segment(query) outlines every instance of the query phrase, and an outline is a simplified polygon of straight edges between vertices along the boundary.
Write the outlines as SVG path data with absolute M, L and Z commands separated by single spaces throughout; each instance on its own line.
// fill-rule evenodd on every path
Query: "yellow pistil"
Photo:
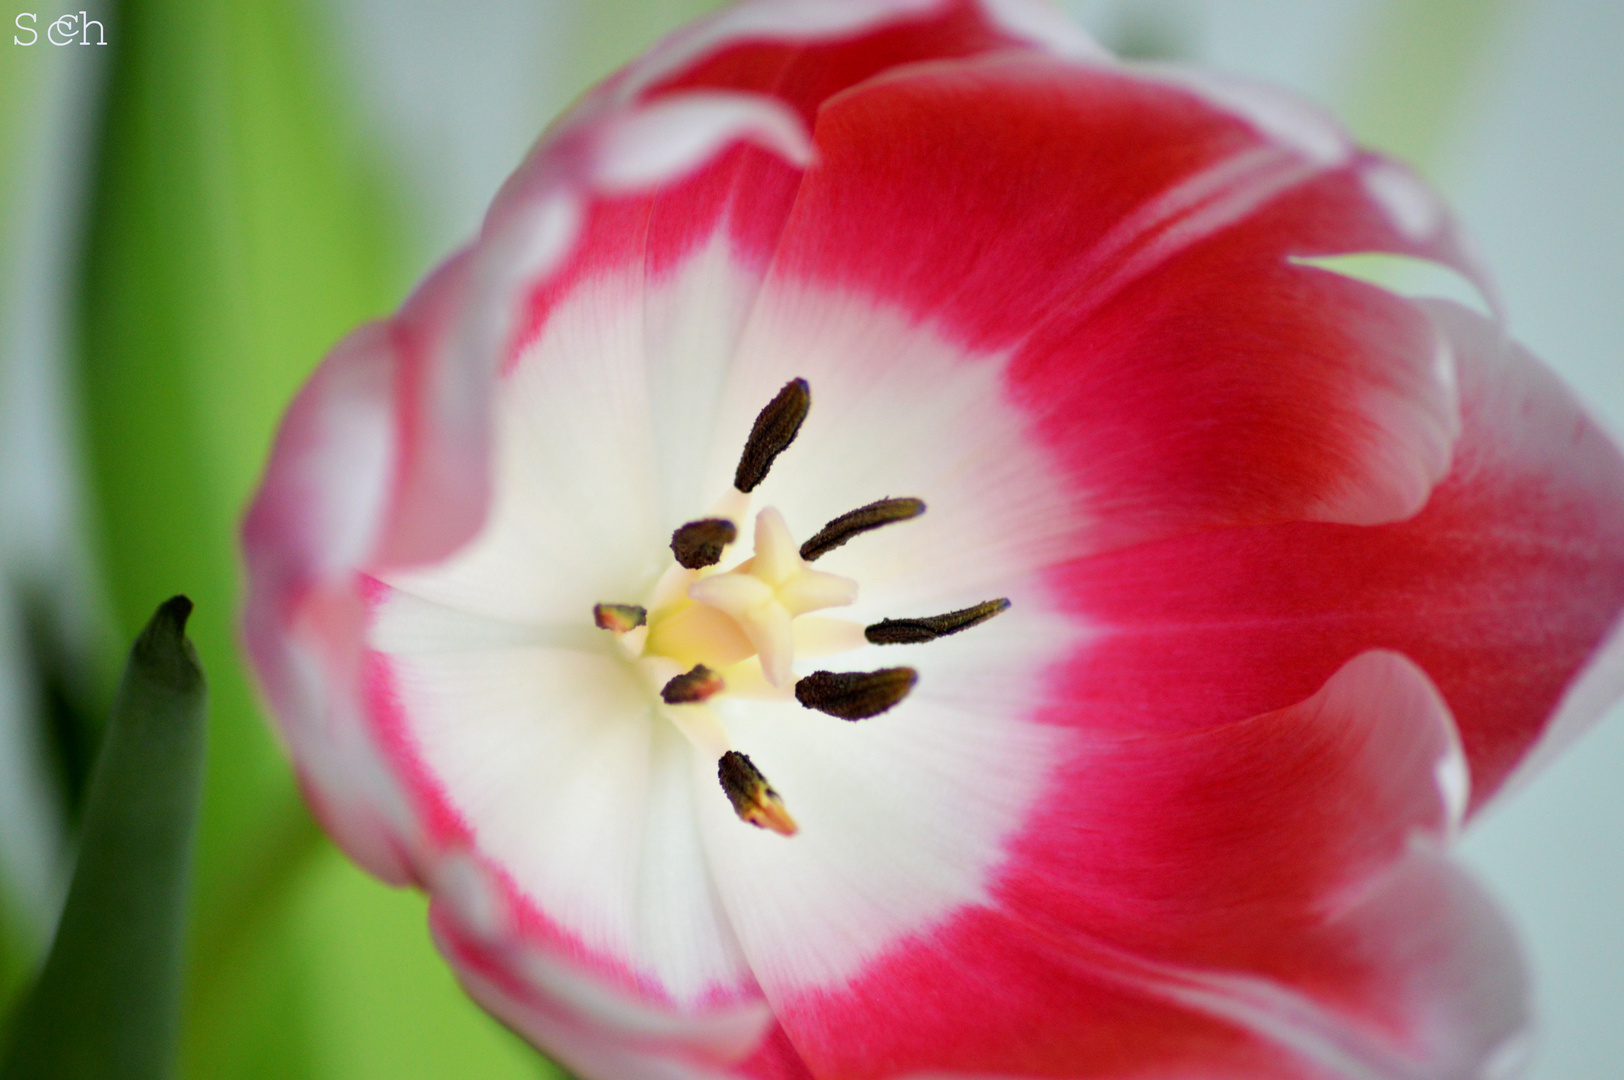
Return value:
M 767 681 L 774 687 L 784 687 L 792 681 L 795 644 L 792 624 L 795 617 L 817 610 L 851 604 L 857 597 L 857 583 L 848 578 L 815 570 L 802 558 L 782 516 L 774 507 L 762 510 L 755 519 L 755 556 L 731 571 L 698 579 L 688 586 L 688 597 L 729 617 L 752 645 Z

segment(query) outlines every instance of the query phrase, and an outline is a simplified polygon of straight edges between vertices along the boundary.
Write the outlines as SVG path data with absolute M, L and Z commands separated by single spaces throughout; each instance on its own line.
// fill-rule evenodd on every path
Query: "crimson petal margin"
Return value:
M 611 1003 L 607 988 L 587 989 L 587 995 L 596 996 L 587 1013 L 560 1002 L 537 987 L 532 970 L 538 959 L 515 954 L 512 947 L 483 941 L 447 906 L 438 902 L 431 908 L 430 927 L 437 946 L 452 963 L 460 983 L 477 1002 L 536 1045 L 545 1046 L 565 1065 L 585 1076 L 636 1077 L 640 1080 L 814 1080 L 764 1003 L 707 1016 L 673 1015 L 662 1020 L 652 1012 L 636 1018 L 635 1006 Z M 591 977 L 563 968 L 558 973 L 559 981 L 573 984 L 572 996 L 579 1000 Z M 618 1014 L 624 1018 L 618 1025 L 612 1020 L 605 1019 Z
M 1419 663 L 1441 690 L 1460 729 L 1472 781 L 1471 813 L 1480 809 L 1552 728 L 1552 741 L 1538 754 L 1541 761 L 1597 718 L 1622 674 L 1617 641 L 1624 612 L 1624 457 L 1553 376 L 1491 322 L 1446 301 L 1425 303 L 1450 344 L 1460 388 L 1464 426 L 1449 475 L 1415 518 L 1371 529 L 1307 522 L 1195 534 L 1074 561 L 1056 568 L 1051 578 L 1065 608 L 1101 632 L 1063 674 L 1072 698 L 1100 729 L 1133 732 L 1200 729 L 1300 701 L 1352 655 L 1370 648 L 1396 649 Z
M 1047 803 L 1016 843 L 994 889 L 995 901 L 898 945 L 845 988 L 801 989 L 757 955 L 751 959 L 781 1022 L 821 1080 L 920 1075 L 1026 1077 L 1265 1077 L 1274 1080 L 1464 1080 L 1485 1076 L 1527 1051 L 1526 975 L 1509 928 L 1474 884 L 1438 854 L 1465 802 L 1459 744 L 1442 700 L 1418 667 L 1396 653 L 1371 651 L 1350 661 L 1310 698 L 1285 709 L 1205 732 L 1115 739 L 1088 732 L 1059 709 L 1052 720 L 1076 731 Z
M 1092 543 L 1102 549 L 1214 526 L 1306 519 L 1372 524 L 1411 516 L 1446 472 L 1459 421 L 1453 375 L 1432 325 L 1415 306 L 1380 289 L 1292 262 L 1292 258 L 1377 250 L 1437 261 L 1481 283 L 1440 206 L 1417 232 L 1415 207 L 1376 197 L 1367 178 L 1409 176 L 1402 167 L 1356 150 L 1338 127 L 1309 109 L 1289 113 L 1254 88 L 1195 79 L 1193 87 L 1135 68 L 994 54 L 897 68 L 825 103 L 814 130 L 817 154 L 785 230 L 772 277 L 887 301 L 976 356 L 1009 356 L 1008 396 L 1032 415 L 1037 434 L 1087 494 L 1098 522 Z

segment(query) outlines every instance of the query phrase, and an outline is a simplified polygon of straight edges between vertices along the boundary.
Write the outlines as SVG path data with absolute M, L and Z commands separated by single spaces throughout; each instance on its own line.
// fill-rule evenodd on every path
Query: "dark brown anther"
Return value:
M 865 628 L 865 637 L 871 644 L 923 643 L 968 629 L 983 622 L 1008 609 L 1011 605 L 1007 597 L 982 603 L 972 607 L 934 616 L 915 619 L 886 619 Z
M 810 404 L 810 389 L 806 380 L 798 378 L 788 383 L 757 416 L 736 469 L 734 487 L 741 492 L 750 493 L 765 478 L 775 458 L 793 442 L 809 410 Z
M 647 610 L 641 606 L 624 604 L 596 604 L 593 609 L 595 623 L 598 628 L 618 633 L 624 633 L 647 624 Z
M 703 519 L 687 523 L 674 531 L 670 544 L 671 549 L 679 565 L 688 569 L 698 569 L 713 565 L 719 561 L 725 547 L 736 539 L 737 529 L 730 520 L 719 519 Z
M 888 499 L 879 500 L 842 515 L 831 521 L 802 545 L 799 551 L 801 559 L 810 562 L 844 544 L 855 536 L 891 523 L 910 519 L 921 515 L 926 509 L 924 502 L 916 498 Z
M 691 704 L 705 701 L 724 689 L 724 683 L 720 675 L 699 663 L 685 673 L 674 677 L 667 682 L 661 692 L 662 701 L 670 705 Z
M 719 759 L 718 775 L 722 786 L 740 819 L 757 827 L 771 830 L 781 835 L 790 836 L 798 832 L 798 827 L 787 811 L 781 798 L 747 756 L 736 751 L 729 751 Z
M 869 672 L 838 673 L 819 671 L 799 680 L 795 687 L 796 698 L 804 707 L 818 710 L 838 718 L 852 721 L 870 718 L 886 711 L 904 699 L 917 682 L 917 672 L 912 668 L 898 667 Z

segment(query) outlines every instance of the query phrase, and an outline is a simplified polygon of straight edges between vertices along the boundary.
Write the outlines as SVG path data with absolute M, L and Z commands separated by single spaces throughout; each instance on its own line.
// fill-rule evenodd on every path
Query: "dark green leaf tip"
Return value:
M 192 643 L 186 638 L 185 629 L 194 608 L 193 602 L 185 595 L 175 595 L 160 605 L 154 615 L 141 632 L 132 648 L 131 659 L 147 675 L 181 692 L 185 692 L 203 684 L 203 673 Z
M 172 621 L 178 632 L 184 632 L 185 626 L 194 609 L 194 605 L 190 598 L 183 594 L 177 594 L 160 605 L 157 614 L 167 620 Z

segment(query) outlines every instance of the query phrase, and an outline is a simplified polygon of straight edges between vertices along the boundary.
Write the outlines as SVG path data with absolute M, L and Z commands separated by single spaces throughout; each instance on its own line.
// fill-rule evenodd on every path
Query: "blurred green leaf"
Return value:
M 0 101 L 6 104 L 0 111 L 0 241 L 6 241 L 5 251 L 14 251 L 14 232 L 18 202 L 17 183 L 23 171 L 24 153 L 33 133 L 31 129 L 38 119 L 38 104 L 44 51 L 10 45 L 6 51 L 6 61 L 0 65 Z
M 23 270 L 18 264 L 22 216 L 22 189 L 29 149 L 38 123 L 42 66 L 39 52 L 9 45 L 0 68 L 0 154 L 0 329 L 14 324 L 15 284 Z M 38 936 L 21 907 L 7 893 L 8 875 L 0 864 L 0 1017 L 26 980 L 37 960 Z M 10 340 L 0 340 L 0 389 L 9 383 L 7 367 L 17 359 L 9 353 Z M 0 561 L 0 575 L 7 571 Z
M 193 991 L 186 1020 L 187 1028 L 182 1047 L 181 1076 L 241 1080 L 288 1080 L 331 1075 L 318 1068 L 309 995 L 310 971 L 326 959 L 309 955 L 293 929 L 288 886 L 260 908 L 246 914 L 244 931 L 233 936 L 224 952 L 215 958 L 213 974 L 203 980 L 194 974 L 194 982 L 208 989 Z
M 289 1080 L 315 1075 L 307 1045 L 306 967 L 277 913 L 300 866 L 319 846 L 285 760 L 258 708 L 237 648 L 237 527 L 283 408 L 329 346 L 352 326 L 389 309 L 404 290 L 387 189 L 324 75 L 319 34 L 305 23 L 318 9 L 284 0 L 128 0 L 107 17 L 110 59 L 82 281 L 80 383 L 100 550 L 116 616 L 127 627 L 157 589 L 181 583 L 201 605 L 192 635 L 213 676 L 212 745 L 201 821 L 185 1061 L 230 1063 L 195 1075 L 244 1075 L 249 1066 Z
M 0 894 L 0 1017 L 8 1016 L 14 999 L 21 990 L 36 958 L 23 926 L 23 917 L 14 908 L 13 902 L 4 894 Z M 4 1050 L 3 1024 L 0 1024 L 0 1053 Z
M 215 677 L 214 752 L 206 785 L 198 880 L 198 957 L 205 966 L 228 944 L 240 908 L 265 887 L 263 853 L 311 836 L 285 763 L 258 711 L 236 648 L 236 525 L 285 404 L 328 346 L 354 324 L 385 309 L 398 291 L 391 280 L 386 205 L 366 161 L 355 154 L 318 79 L 300 6 L 271 0 L 128 0 L 109 24 L 111 62 L 83 284 L 81 386 L 105 566 L 116 614 L 126 627 L 161 583 L 183 583 L 201 604 L 194 636 Z
M 1508 16 L 1512 14 L 1518 0 L 1389 0 L 1374 9 L 1368 48 L 1358 53 L 1343 109 L 1350 129 L 1364 144 L 1412 163 L 1425 172 L 1431 171 L 1461 119 L 1461 112 L 1486 73 L 1485 60 Z
M 558 82 L 564 90 L 563 104 L 639 55 L 664 35 L 687 22 L 721 6 L 724 0 L 596 0 L 590 3 L 573 3 L 563 6 L 558 15 L 567 32 L 561 44 L 550 52 L 561 70 Z
M 157 1080 L 171 1073 L 179 1022 L 188 888 L 204 759 L 205 681 L 195 653 L 183 630 L 193 605 L 178 596 L 163 604 L 137 639 L 124 674 L 88 792 L 77 865 L 53 946 L 38 980 L 21 1007 L 0 1080 L 105 1080 Z
M 297 934 L 310 954 L 331 959 L 310 974 L 315 1044 L 323 1059 L 325 1075 L 352 1080 L 441 1080 L 448 1076 L 482 1080 L 558 1080 L 565 1076 L 471 1002 L 432 945 L 427 925 L 428 900 L 417 891 L 391 888 L 368 877 L 330 847 L 310 865 L 292 908 Z
M 45 598 L 26 594 L 22 601 L 22 651 L 35 678 L 38 712 L 48 763 L 54 769 L 56 785 L 61 794 L 63 820 L 71 826 L 79 820 L 104 726 L 92 712 L 94 696 L 85 670 L 91 658 L 68 647 Z
M 211 751 L 200 830 L 196 915 L 181 1064 L 186 1076 L 290 1080 L 377 1075 L 435 1077 L 447 1075 L 536 1076 L 546 1067 L 461 996 L 427 940 L 422 901 L 371 885 L 339 861 L 304 812 L 290 771 L 258 709 L 236 646 L 236 529 L 285 405 L 328 347 L 353 325 L 393 308 L 405 290 L 401 217 L 328 75 L 317 8 L 289 0 L 126 0 L 108 23 L 110 63 L 81 298 L 81 387 L 102 553 L 117 615 L 127 624 L 159 583 L 182 582 L 201 603 L 194 635 L 212 678 Z

